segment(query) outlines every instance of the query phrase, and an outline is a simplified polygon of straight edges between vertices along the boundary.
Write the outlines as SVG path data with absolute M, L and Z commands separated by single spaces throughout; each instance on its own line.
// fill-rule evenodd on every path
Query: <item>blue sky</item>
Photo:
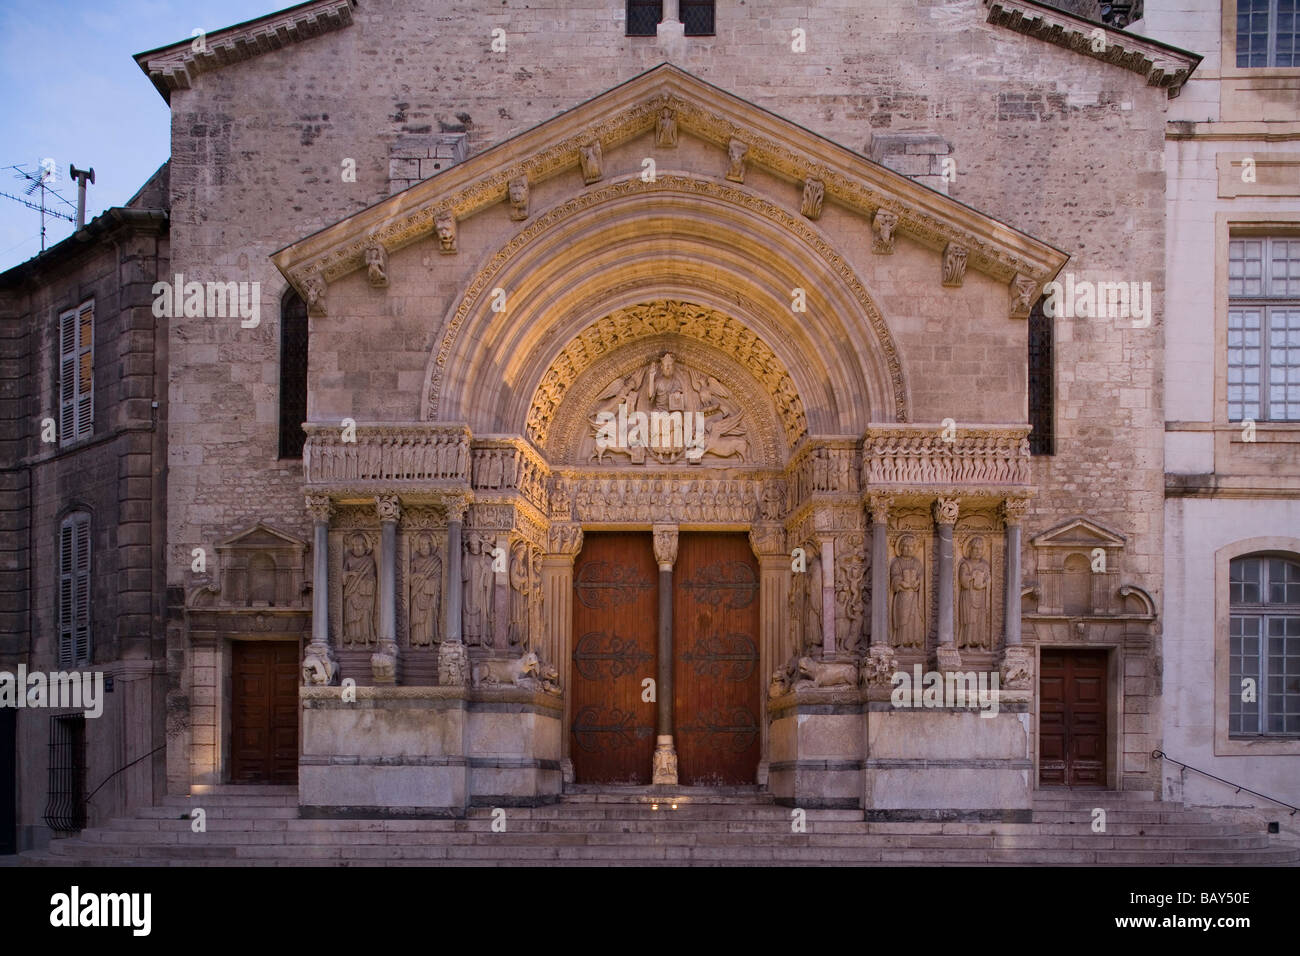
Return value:
M 0 167 L 18 165 L 35 172 L 43 158 L 54 158 L 58 180 L 54 187 L 75 205 L 77 188 L 67 177 L 69 163 L 95 169 L 96 183 L 88 187 L 87 219 L 128 200 L 169 155 L 169 112 L 165 102 L 131 57 L 135 54 L 190 37 L 195 28 L 211 31 L 291 6 L 295 0 L 53 0 L 49 2 L 6 0 L 0 10 Z M 0 196 L 0 272 L 39 253 L 40 213 Z M 8 168 L 0 169 L 0 192 L 22 196 L 27 184 Z M 69 236 L 74 228 L 71 222 L 47 218 L 47 247 Z M 48 204 L 71 214 L 73 210 L 53 199 Z

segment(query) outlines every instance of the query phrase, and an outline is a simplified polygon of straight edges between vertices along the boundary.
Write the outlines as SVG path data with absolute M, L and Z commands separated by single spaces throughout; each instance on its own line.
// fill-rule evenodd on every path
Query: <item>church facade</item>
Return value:
M 576 787 L 757 787 L 794 807 L 855 808 L 877 817 L 1027 819 L 1035 790 L 1057 787 L 1158 791 L 1162 638 L 1166 117 L 1199 57 L 1026 0 L 939 4 L 811 5 L 797 17 L 766 1 L 713 9 L 706 33 L 687 3 L 656 5 L 651 30 L 638 27 L 643 5 L 601 0 L 526 9 L 318 0 L 136 58 L 172 109 L 168 320 L 165 775 L 171 794 L 231 783 L 296 783 L 303 814 L 411 813 L 460 816 L 471 806 L 535 806 Z M 1115 285 L 1142 289 L 1120 314 L 1061 308 L 1088 285 L 1113 301 Z M 213 312 L 211 288 L 251 291 L 258 308 Z

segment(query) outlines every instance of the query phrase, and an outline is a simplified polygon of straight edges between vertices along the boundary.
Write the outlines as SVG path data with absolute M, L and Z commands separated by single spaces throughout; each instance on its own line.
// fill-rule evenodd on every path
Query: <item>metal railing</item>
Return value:
M 1234 792 L 1239 793 L 1243 791 L 1272 802 L 1289 809 L 1292 817 L 1300 808 L 1268 795 L 1260 793 L 1244 786 L 1232 782 L 1167 756 L 1163 751 L 1157 749 L 1152 751 L 1151 755 L 1153 759 L 1163 759 L 1176 764 L 1185 769 L 1193 771 L 1234 788 Z

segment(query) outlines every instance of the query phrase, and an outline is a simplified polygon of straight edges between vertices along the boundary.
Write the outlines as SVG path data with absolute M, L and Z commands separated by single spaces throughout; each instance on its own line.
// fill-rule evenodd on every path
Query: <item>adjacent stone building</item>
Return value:
M 154 317 L 152 286 L 169 272 L 168 182 L 166 165 L 125 206 L 110 209 L 38 257 L 0 274 L 0 313 L 4 318 L 3 470 L 0 518 L 4 531 L 0 572 L 0 670 L 12 679 L 20 668 L 45 674 L 101 672 L 106 680 L 95 707 L 16 707 L 13 695 L 0 710 L 0 765 L 14 773 L 4 784 L 0 830 L 9 852 L 42 844 L 52 832 L 69 832 L 154 800 L 164 792 L 161 764 L 166 683 L 164 605 L 167 322 Z

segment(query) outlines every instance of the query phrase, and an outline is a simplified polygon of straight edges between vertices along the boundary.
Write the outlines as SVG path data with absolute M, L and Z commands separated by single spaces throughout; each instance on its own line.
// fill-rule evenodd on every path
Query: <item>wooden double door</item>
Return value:
M 1105 650 L 1043 649 L 1040 657 L 1039 786 L 1102 788 L 1107 786 L 1107 658 Z
M 744 534 L 681 533 L 672 578 L 672 717 L 681 786 L 753 784 L 760 756 L 762 705 L 759 659 L 759 586 L 757 562 Z M 574 619 L 570 687 L 572 698 L 570 744 L 576 783 L 648 785 L 657 729 L 659 648 L 660 579 L 650 534 L 594 533 L 587 535 L 574 567 Z M 647 679 L 655 680 L 653 701 Z
M 297 642 L 233 641 L 232 646 L 232 687 L 230 765 L 230 782 L 235 783 L 293 784 L 297 782 L 298 754 L 298 694 L 300 653 Z

